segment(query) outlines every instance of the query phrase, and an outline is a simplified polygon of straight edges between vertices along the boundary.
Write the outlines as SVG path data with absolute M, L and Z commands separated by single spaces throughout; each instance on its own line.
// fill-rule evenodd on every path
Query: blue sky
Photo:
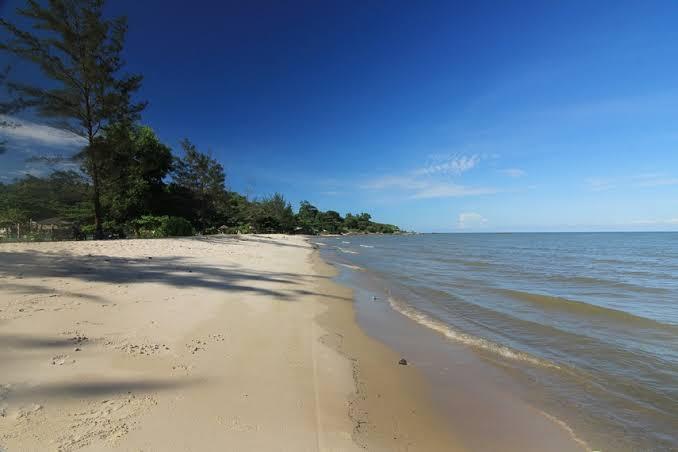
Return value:
M 141 96 L 151 102 L 141 121 L 153 127 L 164 142 L 177 149 L 180 138 L 187 137 L 224 163 L 230 187 L 254 197 L 279 191 L 295 204 L 305 198 L 323 209 L 371 212 L 376 219 L 421 231 L 678 230 L 678 75 L 678 3 L 673 1 L 507 2 L 207 2 L 115 0 L 108 11 L 129 16 L 128 69 L 145 75 Z M 24 126 L 5 133 L 17 150 L 0 157 L 0 178 L 7 180 L 26 170 L 25 155 L 73 147 L 72 138 L 27 122 Z M 3 16 L 11 18 L 19 0 L 7 0 L 2 8 Z M 30 79 L 35 76 L 29 68 L 19 64 L 14 72 Z M 28 171 L 42 171 L 34 165 Z

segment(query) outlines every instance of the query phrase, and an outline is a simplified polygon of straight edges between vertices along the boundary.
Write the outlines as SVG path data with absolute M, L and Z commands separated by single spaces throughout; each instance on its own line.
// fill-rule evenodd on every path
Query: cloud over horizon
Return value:
M 402 174 L 386 175 L 379 177 L 361 185 L 361 188 L 371 190 L 398 190 L 406 199 L 422 199 L 445 198 L 475 196 L 499 193 L 499 189 L 492 187 L 462 185 L 449 179 L 454 176 L 458 176 L 475 168 L 481 160 L 481 156 L 476 155 L 437 156 L 433 157 L 435 162 Z
M 47 125 L 4 115 L 0 115 L 0 120 L 13 124 L 13 127 L 0 127 L 0 137 L 7 141 L 9 148 L 17 148 L 23 152 L 28 153 L 32 153 L 32 146 L 55 149 L 73 149 L 83 147 L 86 143 L 86 139 L 69 131 Z
M 458 229 L 470 229 L 479 228 L 485 226 L 488 222 L 487 218 L 484 217 L 478 213 L 474 212 L 464 212 L 459 214 L 457 226 Z

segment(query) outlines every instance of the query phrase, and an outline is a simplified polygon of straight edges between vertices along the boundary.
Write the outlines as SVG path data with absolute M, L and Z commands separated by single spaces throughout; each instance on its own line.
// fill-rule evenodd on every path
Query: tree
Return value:
M 9 89 L 18 95 L 23 107 L 35 109 L 42 116 L 53 119 L 56 125 L 84 137 L 88 143 L 78 155 L 84 170 L 92 180 L 92 198 L 94 210 L 95 238 L 102 238 L 101 177 L 107 154 L 101 134 L 109 125 L 121 123 L 129 124 L 136 120 L 146 104 L 132 102 L 132 95 L 140 88 L 142 79 L 140 75 L 120 75 L 124 62 L 121 56 L 127 27 L 126 18 L 120 17 L 111 20 L 103 19 L 104 0 L 50 0 L 45 8 L 34 0 L 27 0 L 26 6 L 17 10 L 18 14 L 33 22 L 33 27 L 41 32 L 37 35 L 23 30 L 1 18 L 0 27 L 4 28 L 12 38 L 8 42 L 0 44 L 0 49 L 38 65 L 48 82 L 43 86 L 35 86 L 20 82 L 8 82 Z
M 321 230 L 334 234 L 340 233 L 342 230 L 343 219 L 339 213 L 335 211 L 330 210 L 320 214 L 319 217 L 320 226 Z
M 6 115 L 9 115 L 21 109 L 22 105 L 21 99 L 16 99 L 0 103 L 0 115 L 3 115 L 0 119 L 0 129 L 5 128 L 14 128 L 19 127 L 17 123 L 8 119 Z M 10 71 L 10 67 L 6 67 L 4 71 L 0 72 L 0 87 L 6 88 L 7 78 Z M 0 139 L 0 155 L 4 154 L 7 150 L 7 140 Z
M 252 222 L 256 229 L 261 232 L 275 232 L 290 233 L 294 231 L 295 225 L 295 217 L 290 203 L 279 193 L 276 193 L 272 196 L 264 199 L 258 202 L 255 211 Z
M 119 225 L 142 215 L 155 214 L 162 214 L 165 184 L 163 180 L 172 168 L 173 157 L 170 149 L 160 141 L 151 128 L 146 126 L 129 126 L 124 123 L 107 128 L 102 145 L 109 156 L 102 167 L 103 171 L 101 178 L 102 203 L 108 213 L 108 217 Z
M 302 201 L 296 217 L 297 224 L 302 232 L 308 234 L 317 234 L 320 230 L 319 218 L 320 212 L 317 207 L 314 206 L 307 201 Z
M 221 226 L 216 224 L 226 204 L 225 177 L 223 166 L 209 155 L 199 151 L 188 139 L 184 139 L 181 143 L 184 153 L 183 157 L 176 160 L 173 174 L 172 193 L 175 199 L 181 204 L 180 208 L 181 212 L 179 216 L 191 218 L 193 223 L 202 231 L 211 226 Z
M 91 221 L 91 198 L 90 187 L 87 181 L 81 174 L 74 171 L 56 171 L 49 176 L 43 178 L 27 175 L 11 184 L 4 185 L 0 191 L 0 213 L 12 210 L 19 210 L 26 219 L 39 220 L 55 217 L 65 220 L 81 222 Z

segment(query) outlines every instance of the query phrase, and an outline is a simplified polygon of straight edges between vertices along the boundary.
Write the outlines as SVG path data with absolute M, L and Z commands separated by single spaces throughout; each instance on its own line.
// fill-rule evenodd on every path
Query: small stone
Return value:
M 408 363 L 406 359 L 402 358 L 401 358 L 398 363 L 400 365 L 404 365 L 404 366 L 408 365 Z
M 80 351 L 82 350 L 79 348 L 76 348 L 73 350 L 77 352 Z

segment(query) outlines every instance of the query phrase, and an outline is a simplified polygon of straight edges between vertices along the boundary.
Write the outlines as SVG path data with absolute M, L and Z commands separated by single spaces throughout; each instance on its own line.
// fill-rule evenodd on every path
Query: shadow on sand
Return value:
M 197 263 L 188 258 L 180 256 L 147 257 L 137 258 L 116 257 L 99 254 L 93 255 L 77 255 L 66 252 L 48 252 L 33 250 L 18 252 L 3 252 L 0 248 L 0 278 L 6 279 L 17 278 L 41 278 L 78 279 L 85 282 L 114 284 L 119 285 L 150 282 L 164 284 L 179 288 L 204 288 L 234 292 L 254 293 L 274 297 L 281 300 L 293 301 L 303 295 L 315 295 L 310 291 L 301 289 L 300 285 L 326 277 L 288 272 L 263 272 L 248 270 L 232 265 L 210 265 Z M 29 284 L 15 282 L 3 281 L 3 288 L 18 294 L 24 293 L 70 295 L 105 304 L 106 299 L 86 293 L 80 293 L 56 291 L 47 285 L 41 286 L 33 281 Z M 234 239 L 225 239 L 202 237 L 193 239 L 202 242 L 212 242 L 216 245 L 233 244 Z M 278 246 L 288 246 L 301 247 L 300 245 L 280 243 L 259 237 L 245 239 L 248 241 L 260 241 Z M 130 240 L 130 246 L 134 246 L 134 241 Z

